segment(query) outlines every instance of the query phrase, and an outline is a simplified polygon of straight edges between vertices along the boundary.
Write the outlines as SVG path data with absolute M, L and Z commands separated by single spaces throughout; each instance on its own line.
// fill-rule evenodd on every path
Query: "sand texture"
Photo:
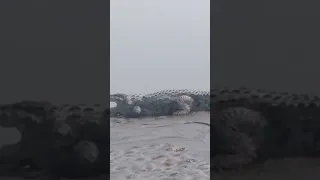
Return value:
M 126 179 L 143 180 L 194 180 L 206 180 L 210 179 L 210 128 L 208 125 L 194 123 L 188 124 L 184 124 L 194 121 L 209 123 L 209 113 L 201 113 L 196 115 L 187 117 L 179 117 L 161 118 L 156 120 L 153 118 L 140 120 L 138 119 L 127 120 L 119 119 L 113 119 L 111 122 L 111 138 L 110 171 L 112 180 L 122 180 Z
M 320 177 L 320 159 L 305 159 L 305 158 L 270 161 L 263 165 L 257 166 L 237 172 L 214 173 L 210 174 L 210 127 L 206 125 L 197 123 L 189 123 L 195 121 L 209 123 L 209 113 L 199 113 L 192 116 L 184 117 L 175 117 L 155 119 L 151 118 L 142 120 L 138 119 L 124 120 L 126 119 L 111 119 L 110 123 L 111 127 L 110 148 L 110 176 L 111 180 L 178 180 L 206 180 L 210 179 L 221 180 L 271 180 L 269 179 L 278 180 L 288 179 L 295 180 L 318 180 Z M 20 137 L 15 130 L 8 130 L 1 128 L 0 131 L 1 143 L 14 143 L 18 141 Z M 15 177 L 0 177 L 0 179 L 6 179 L 17 180 L 23 178 Z M 89 179 L 107 179 L 107 177 L 91 178 Z M 11 142 L 8 140 L 10 135 Z

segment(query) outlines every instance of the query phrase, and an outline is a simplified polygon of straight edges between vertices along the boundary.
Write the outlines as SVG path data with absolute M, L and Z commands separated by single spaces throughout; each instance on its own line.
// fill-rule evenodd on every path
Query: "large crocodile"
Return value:
M 120 103 L 127 107 L 141 107 L 141 112 L 150 107 L 144 105 L 143 103 L 156 101 L 156 104 L 161 102 L 174 103 L 179 100 L 174 98 L 194 99 L 193 104 L 186 104 L 196 110 L 204 109 L 209 110 L 208 105 L 196 107 L 204 99 L 210 106 L 211 120 L 210 124 L 211 140 L 211 168 L 218 169 L 233 169 L 274 158 L 320 156 L 320 120 L 320 100 L 318 96 L 270 92 L 256 89 L 238 88 L 218 88 L 212 90 L 206 95 L 188 94 L 189 91 L 173 93 L 154 93 L 133 100 L 124 95 L 116 95 Z M 82 172 L 87 174 L 92 172 L 108 170 L 109 146 L 108 148 L 109 135 L 108 118 L 105 112 L 108 107 L 81 105 L 54 106 L 49 103 L 26 102 L 0 106 L 0 123 L 4 126 L 18 128 L 22 133 L 23 139 L 18 147 L 17 154 L 3 157 L 0 150 L 0 162 L 15 164 L 25 159 L 31 159 L 33 164 L 47 173 L 74 176 Z M 171 115 L 188 108 L 179 107 L 173 110 L 169 108 Z M 190 114 L 192 111 L 183 111 Z M 158 101 L 164 99 L 170 101 Z
M 210 90 L 210 98 L 201 99 L 197 102 L 204 102 L 205 108 L 210 101 L 210 112 L 211 120 L 210 124 L 211 140 L 211 150 L 212 156 L 210 160 L 212 169 L 234 169 L 275 158 L 316 156 L 320 156 L 320 98 L 315 95 L 274 92 L 266 91 L 258 89 L 240 88 L 216 88 Z M 176 98 L 191 95 L 187 93 L 185 95 L 178 90 L 173 92 L 167 91 L 159 92 L 147 95 L 136 102 L 127 99 L 127 104 L 122 101 L 125 111 L 131 111 L 135 104 L 141 107 L 141 112 L 145 109 L 161 113 L 168 115 L 181 110 L 186 109 L 178 103 Z M 175 111 L 170 111 L 172 106 Z M 194 108 L 198 106 L 192 104 Z M 150 115 L 147 111 L 146 115 Z M 188 106 L 189 104 L 184 102 Z
M 114 94 L 110 96 L 110 100 L 117 103 L 117 107 L 111 109 L 111 116 L 122 115 L 125 117 L 133 118 L 133 117 L 156 116 L 179 115 L 185 115 L 189 114 L 193 112 L 202 111 L 209 111 L 210 107 L 210 93 L 207 91 L 200 91 L 190 90 L 184 89 L 186 90 L 165 90 L 152 93 L 144 95 L 132 95 L 118 94 Z

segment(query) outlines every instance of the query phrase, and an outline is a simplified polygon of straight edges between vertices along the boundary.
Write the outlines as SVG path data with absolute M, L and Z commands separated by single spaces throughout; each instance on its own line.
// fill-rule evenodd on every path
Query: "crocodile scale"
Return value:
M 287 93 L 270 92 L 258 89 L 240 88 L 217 88 L 210 91 L 211 110 L 210 114 L 211 118 L 211 129 L 212 149 L 211 168 L 218 170 L 225 169 L 236 169 L 257 163 L 261 163 L 271 159 L 291 157 L 309 157 L 320 156 L 319 146 L 320 144 L 320 98 L 314 95 Z
M 320 98 L 314 95 L 283 92 L 273 92 L 259 89 L 222 87 L 211 89 L 210 92 L 199 92 L 184 90 L 170 90 L 162 91 L 146 95 L 135 103 L 141 108 L 141 112 L 145 109 L 161 113 L 156 115 L 171 115 L 178 111 L 188 109 L 184 107 L 205 107 L 209 104 L 211 120 L 210 124 L 211 140 L 213 157 L 211 157 L 211 167 L 215 169 L 231 169 L 240 168 L 258 162 L 264 162 L 269 159 L 291 157 L 311 157 L 320 155 Z M 196 104 L 189 104 L 185 101 L 181 104 L 178 99 L 184 96 L 193 99 L 199 99 Z M 148 113 L 144 114 L 140 113 L 141 116 L 151 116 Z M 132 111 L 128 106 L 125 110 Z M 129 105 L 133 107 L 134 102 Z M 126 106 L 124 102 L 122 105 Z
M 155 116 L 180 115 L 185 115 L 189 114 L 193 112 L 202 111 L 209 111 L 210 107 L 210 96 L 209 92 L 205 91 L 201 91 L 189 90 L 186 89 L 182 90 L 165 90 L 152 93 L 144 95 L 133 95 L 115 94 L 110 96 L 110 100 L 117 103 L 117 107 L 111 109 L 111 116 L 122 115 L 128 118 L 138 117 Z
M 109 160 L 109 110 L 111 116 L 118 111 L 130 117 L 173 115 L 185 115 L 198 111 L 210 111 L 211 151 L 213 155 L 210 160 L 212 168 L 217 170 L 241 168 L 251 164 L 264 162 L 269 159 L 291 157 L 308 157 L 319 156 L 320 136 L 320 98 L 314 95 L 271 92 L 257 89 L 241 88 L 215 88 L 209 92 L 203 91 L 181 90 L 167 90 L 140 96 L 120 94 L 110 95 L 110 100 L 119 103 L 115 111 L 105 106 L 97 104 L 89 105 L 80 104 L 54 105 L 48 102 L 30 101 L 24 101 L 10 104 L 0 105 L 0 125 L 6 127 L 13 127 L 18 129 L 22 135 L 20 142 L 14 145 L 7 146 L 0 149 L 0 163 L 8 165 L 6 170 L 0 169 L 0 173 L 16 170 L 23 165 L 29 164 L 45 173 L 56 176 L 71 177 L 108 172 Z
M 109 115 L 106 113 L 109 107 L 105 107 L 98 104 L 90 105 L 61 105 L 57 106 L 50 103 L 46 103 L 33 101 L 23 101 L 21 102 L 0 106 L 0 125 L 7 127 L 16 127 L 20 132 L 22 137 L 20 141 L 16 144 L 5 146 L 0 149 L 0 160 L 1 166 L 0 171 L 0 175 L 5 175 L 12 171 L 15 175 L 23 166 L 28 165 L 39 170 L 41 175 L 64 177 L 78 177 L 104 173 L 108 174 L 109 170 L 109 147 L 108 143 L 109 139 Z M 29 176 L 27 173 L 23 175 Z

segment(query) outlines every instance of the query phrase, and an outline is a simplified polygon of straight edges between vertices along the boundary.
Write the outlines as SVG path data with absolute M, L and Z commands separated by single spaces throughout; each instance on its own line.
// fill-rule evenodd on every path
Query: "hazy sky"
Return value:
M 110 32 L 111 64 L 110 70 L 111 82 L 111 93 L 121 92 L 128 93 L 143 93 L 166 89 L 179 88 L 204 89 L 209 89 L 210 82 L 210 0 L 111 0 Z

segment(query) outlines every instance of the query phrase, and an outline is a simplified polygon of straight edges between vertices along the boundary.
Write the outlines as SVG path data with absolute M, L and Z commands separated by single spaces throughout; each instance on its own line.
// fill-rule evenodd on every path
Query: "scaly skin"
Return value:
M 9 145 L 5 146 L 0 149 L 0 162 L 3 164 L 0 170 L 0 174 L 6 173 L 12 170 L 17 170 L 21 167 L 20 162 L 22 162 L 26 159 L 30 159 L 34 154 L 36 147 L 40 147 L 44 146 L 43 141 L 42 137 L 46 137 L 47 132 L 51 131 L 51 125 L 47 118 L 49 115 L 50 109 L 54 109 L 54 106 L 49 103 L 45 102 L 26 101 L 22 101 L 22 102 L 5 105 L 0 105 L 0 125 L 4 127 L 11 127 L 15 128 L 19 131 L 21 135 L 21 139 L 17 144 Z M 28 164 L 22 164 L 27 166 Z
M 235 169 L 274 158 L 319 156 L 320 124 L 320 98 L 316 96 L 285 93 L 278 93 L 252 89 L 241 88 L 235 89 L 221 88 L 211 90 L 209 98 L 207 93 L 192 94 L 187 91 L 175 91 L 168 93 L 155 93 L 144 96 L 141 101 L 128 99 L 122 101 L 120 95 L 113 96 L 130 108 L 140 107 L 141 115 L 151 115 L 145 109 L 150 110 L 152 115 L 169 115 L 190 108 L 188 113 L 198 110 L 209 110 L 207 105 L 196 107 L 202 102 L 210 102 L 211 128 L 212 141 L 213 145 L 211 150 L 214 156 L 210 158 L 212 168 L 219 169 Z M 30 159 L 44 172 L 58 176 L 78 176 L 86 174 L 98 174 L 105 171 L 109 162 L 108 157 L 109 121 L 106 112 L 108 107 L 99 106 L 77 105 L 54 106 L 49 103 L 33 102 L 21 102 L 13 104 L 0 106 L 0 123 L 7 127 L 15 127 L 21 131 L 23 138 L 18 146 L 10 146 L 18 149 L 16 154 L 6 157 L 0 153 L 0 161 L 18 166 L 21 160 Z M 159 104 L 165 104 L 165 110 L 154 108 Z M 186 107 L 180 107 L 183 103 Z
M 105 111 L 109 108 L 96 105 L 91 106 L 87 105 L 72 105 L 56 106 L 40 103 L 42 102 L 21 102 L 8 105 L 4 105 L 0 107 L 1 117 L 0 123 L 7 127 L 15 127 L 20 130 L 22 137 L 18 144 L 6 147 L 0 150 L 0 162 L 5 165 L 2 170 L 5 172 L 13 171 L 17 171 L 21 166 L 20 162 L 30 163 L 40 169 L 42 173 L 50 176 L 65 177 L 73 177 L 89 175 L 95 175 L 110 171 L 106 167 L 109 148 L 108 144 L 109 134 L 108 117 Z
M 264 162 L 269 159 L 291 157 L 299 157 L 320 156 L 320 97 L 304 94 L 299 94 L 271 92 L 258 89 L 240 88 L 217 88 L 211 89 L 210 93 L 199 93 L 194 98 L 189 91 L 175 90 L 170 90 L 158 92 L 146 95 L 136 101 L 122 101 L 126 113 L 133 111 L 133 107 L 140 107 L 141 109 L 137 116 L 148 116 L 173 115 L 180 110 L 184 110 L 192 104 L 192 108 L 196 109 L 197 105 L 200 105 L 199 110 L 203 109 L 208 110 L 207 102 L 210 102 L 211 128 L 212 141 L 213 145 L 211 151 L 215 154 L 211 159 L 211 167 L 215 169 L 237 169 L 251 164 Z M 192 97 L 192 100 L 199 98 L 198 104 L 188 100 L 188 97 Z M 182 104 L 178 103 L 180 98 L 182 98 Z M 206 97 L 210 94 L 210 98 Z M 185 96 L 186 101 L 183 100 Z
M 46 168 L 46 172 L 55 176 L 61 177 L 78 177 L 100 175 L 109 173 L 109 122 L 109 117 L 106 111 L 110 108 L 96 104 L 94 105 L 68 105 L 60 108 L 58 113 L 56 113 L 56 120 L 54 130 L 54 143 L 52 143 L 53 149 L 54 158 L 49 160 L 50 164 Z
M 210 96 L 209 92 L 204 91 L 184 90 L 164 90 L 155 93 L 147 94 L 143 96 L 133 95 L 123 95 L 125 94 L 117 95 L 111 95 L 110 100 L 117 103 L 118 107 L 110 109 L 115 113 L 111 113 L 111 117 L 120 114 L 126 117 L 130 118 L 137 117 L 154 116 L 187 115 L 193 112 L 202 111 L 209 111 L 210 101 Z
M 211 132 L 213 147 L 211 150 L 214 155 L 210 158 L 211 163 L 211 167 L 217 170 L 226 169 L 236 169 L 244 167 L 251 164 L 260 163 L 270 159 L 292 157 L 307 157 L 320 155 L 319 147 L 320 133 L 320 98 L 317 96 L 269 92 L 263 90 L 242 88 L 235 89 L 227 88 L 211 89 Z
M 110 95 L 110 102 L 113 102 L 117 104 L 117 106 L 112 108 L 110 108 L 110 117 L 117 117 L 121 116 L 128 117 L 138 117 L 141 111 L 140 107 L 136 106 L 135 105 L 137 101 L 141 101 L 142 96 L 138 95 L 128 95 L 121 93 L 117 93 L 119 94 L 114 94 Z

